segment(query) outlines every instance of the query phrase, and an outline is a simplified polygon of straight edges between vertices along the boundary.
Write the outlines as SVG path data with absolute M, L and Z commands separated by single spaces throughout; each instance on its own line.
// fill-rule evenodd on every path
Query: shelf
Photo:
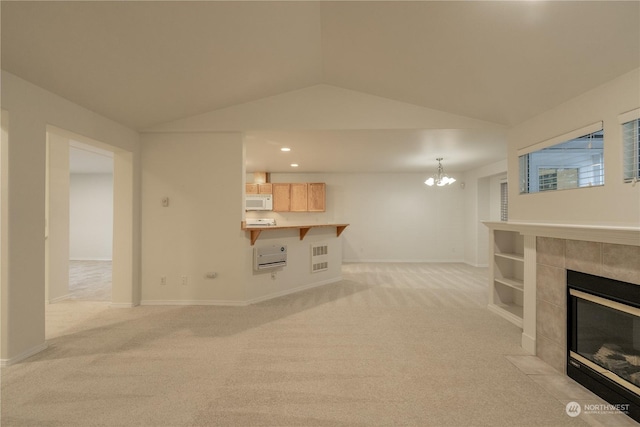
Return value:
M 490 281 L 489 285 L 490 301 L 488 308 L 495 313 L 521 328 L 524 324 L 523 315 L 524 311 L 523 307 L 525 292 L 524 279 L 525 275 L 524 236 L 514 231 L 493 228 L 491 234 L 491 247 L 493 251 L 493 257 L 490 270 Z
M 518 305 L 493 304 L 489 304 L 488 309 L 496 314 L 497 314 L 519 327 L 522 328 L 523 326 L 523 307 Z
M 298 229 L 300 239 L 302 241 L 311 228 L 336 227 L 336 237 L 339 237 L 349 224 L 324 224 L 302 225 L 280 226 L 251 227 L 247 227 L 244 221 L 241 224 L 241 229 L 250 232 L 251 244 L 253 246 L 260 235 L 262 231 L 269 230 Z
M 494 254 L 497 258 L 498 257 L 509 259 L 521 262 L 524 262 L 524 257 L 522 254 L 512 253 L 505 253 L 497 252 Z
M 490 262 L 489 267 L 489 301 L 488 308 L 491 312 L 500 316 L 522 329 L 521 340 L 522 347 L 530 354 L 536 354 L 536 243 L 536 236 L 528 233 L 523 233 L 521 229 L 513 223 L 498 222 L 486 223 L 490 230 L 489 237 Z
M 489 228 L 493 230 L 503 230 L 541 237 L 549 237 L 561 239 L 598 242 L 636 246 L 640 246 L 640 227 L 636 226 L 631 227 L 599 225 L 582 225 L 535 223 L 511 222 L 499 222 L 485 221 L 484 224 Z
M 524 288 L 524 284 L 522 280 L 515 279 L 511 278 L 500 278 L 496 277 L 495 279 L 494 277 L 495 282 L 509 287 L 517 290 L 521 292 L 523 292 Z

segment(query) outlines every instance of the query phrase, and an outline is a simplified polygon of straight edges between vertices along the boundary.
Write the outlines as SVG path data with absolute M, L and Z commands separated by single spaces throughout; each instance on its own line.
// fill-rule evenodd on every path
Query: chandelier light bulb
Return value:
M 431 186 L 435 185 L 438 186 L 443 186 L 451 184 L 457 181 L 454 178 L 447 176 L 444 172 L 441 162 L 442 158 L 437 158 L 438 166 L 437 173 L 427 179 L 425 182 L 426 185 Z

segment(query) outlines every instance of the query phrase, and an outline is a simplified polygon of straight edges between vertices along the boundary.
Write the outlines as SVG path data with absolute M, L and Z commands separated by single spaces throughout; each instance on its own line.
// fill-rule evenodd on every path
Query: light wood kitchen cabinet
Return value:
M 245 194 L 258 194 L 258 184 L 245 184 Z
M 307 186 L 308 199 L 307 206 L 307 210 L 310 212 L 324 212 L 326 209 L 326 187 L 325 183 L 308 183 Z
M 324 212 L 326 209 L 326 187 L 325 183 L 273 183 L 273 211 L 280 212 Z
M 260 184 L 253 183 L 249 184 L 245 184 L 245 193 L 248 194 L 272 194 L 272 184 L 270 183 Z
M 273 211 L 280 212 L 289 212 L 291 209 L 291 184 L 283 183 L 272 183 L 273 205 Z
M 258 184 L 258 194 L 272 194 L 273 189 L 272 188 L 272 184 L 270 183 L 266 183 L 262 184 Z
M 291 183 L 291 209 L 289 209 L 293 212 L 306 212 L 308 205 L 308 184 L 304 183 Z

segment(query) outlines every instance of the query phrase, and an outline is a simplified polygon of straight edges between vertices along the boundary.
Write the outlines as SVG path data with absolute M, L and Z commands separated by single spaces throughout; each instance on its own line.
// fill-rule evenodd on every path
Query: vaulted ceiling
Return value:
M 7 71 L 96 112 L 135 129 L 141 130 L 166 122 L 317 85 L 329 85 L 503 125 L 515 125 L 603 83 L 640 66 L 640 3 L 635 1 L 592 1 L 434 2 L 370 1 L 274 2 L 270 1 L 128 2 L 6 2 L 1 2 L 2 68 Z

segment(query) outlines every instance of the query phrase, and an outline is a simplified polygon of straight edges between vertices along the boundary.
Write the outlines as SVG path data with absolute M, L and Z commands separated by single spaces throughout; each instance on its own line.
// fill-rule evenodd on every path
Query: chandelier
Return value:
M 454 178 L 447 176 L 444 172 L 442 164 L 441 166 L 441 161 L 444 158 L 437 158 L 438 166 L 437 173 L 430 177 L 424 182 L 429 186 L 434 186 L 432 185 L 442 186 L 454 183 L 456 181 Z

